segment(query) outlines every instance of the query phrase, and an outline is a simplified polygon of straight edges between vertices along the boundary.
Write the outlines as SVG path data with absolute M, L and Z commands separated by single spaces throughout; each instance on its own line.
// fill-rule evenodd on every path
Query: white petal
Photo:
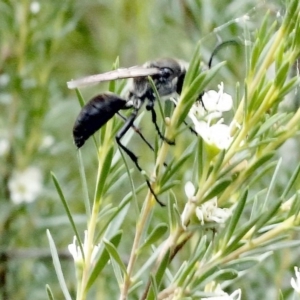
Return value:
M 71 254 L 72 255 L 74 260 L 77 260 L 78 259 L 77 244 L 77 240 L 76 236 L 74 236 L 73 241 L 73 243 L 68 245 L 68 249 Z
M 227 149 L 230 145 L 232 141 L 232 137 L 230 135 L 230 127 L 224 124 L 216 124 L 210 127 L 210 138 L 211 144 L 214 144 L 217 148 L 222 149 Z
M 195 188 L 192 182 L 188 181 L 185 185 L 185 193 L 188 198 L 189 199 L 193 197 L 195 193 Z
M 241 289 L 239 289 L 235 291 L 230 295 L 230 299 L 235 300 L 240 300 L 241 298 Z
M 196 207 L 196 208 L 195 212 L 197 217 L 200 222 L 201 225 L 204 225 L 204 216 L 202 211 L 200 207 Z
M 218 92 L 217 92 L 213 90 L 208 90 L 210 91 L 205 92 L 203 96 L 202 97 L 202 101 L 206 110 L 209 112 L 212 111 L 216 111 L 217 109 L 217 105 L 219 100 L 219 96 Z
M 218 111 L 222 111 L 222 112 L 231 110 L 233 105 L 233 101 L 231 95 L 227 94 L 228 93 L 223 93 L 216 106 Z

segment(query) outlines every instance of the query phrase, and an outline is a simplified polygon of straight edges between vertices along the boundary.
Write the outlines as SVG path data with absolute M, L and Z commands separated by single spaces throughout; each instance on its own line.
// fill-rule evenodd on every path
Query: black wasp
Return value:
M 184 78 L 187 70 L 188 64 L 182 61 L 170 58 L 164 58 L 153 61 L 150 61 L 141 66 L 137 66 L 129 68 L 119 69 L 104 73 L 90 76 L 68 82 L 68 88 L 72 89 L 91 85 L 95 83 L 120 79 L 132 78 L 131 84 L 127 96 L 123 98 L 116 94 L 110 93 L 106 93 L 100 94 L 92 98 L 81 110 L 75 122 L 73 129 L 73 134 L 75 145 L 79 148 L 83 146 L 86 140 L 105 124 L 116 114 L 120 115 L 119 110 L 132 109 L 132 113 L 125 119 L 125 123 L 116 135 L 116 140 L 119 146 L 124 150 L 134 163 L 139 171 L 142 171 L 136 155 L 124 145 L 121 143 L 121 139 L 131 127 L 135 128 L 146 143 L 151 146 L 134 126 L 134 122 L 141 107 L 146 101 L 146 109 L 151 112 L 152 121 L 161 139 L 172 145 L 174 141 L 167 140 L 161 132 L 157 123 L 156 113 L 154 109 L 155 95 L 148 79 L 149 75 L 152 79 L 158 92 L 161 97 L 169 97 L 175 94 L 180 94 L 182 89 Z M 220 48 L 234 41 L 227 41 L 216 47 L 211 56 L 208 65 L 210 68 L 213 57 Z M 148 186 L 158 203 L 162 204 L 157 198 L 151 186 L 150 182 L 146 180 Z

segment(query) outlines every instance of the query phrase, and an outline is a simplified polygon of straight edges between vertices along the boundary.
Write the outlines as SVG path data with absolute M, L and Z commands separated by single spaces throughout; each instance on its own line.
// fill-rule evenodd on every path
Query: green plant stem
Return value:
M 88 231 L 87 244 L 88 246 L 86 250 L 85 257 L 82 276 L 80 289 L 78 292 L 77 296 L 77 300 L 82 300 L 86 299 L 86 292 L 87 292 L 85 288 L 87 282 L 90 269 L 91 265 L 91 259 L 93 248 L 93 243 L 96 225 L 97 223 L 97 217 L 99 213 L 100 205 L 100 201 L 95 201 L 92 210 L 91 218 L 90 218 L 88 226 Z
M 134 266 L 138 254 L 137 251 L 140 243 L 141 237 L 143 232 L 149 216 L 154 205 L 155 205 L 155 201 L 153 196 L 150 191 L 148 191 L 140 217 L 136 225 L 136 231 L 134 240 L 129 260 L 127 268 L 127 274 L 125 278 L 123 286 L 121 290 L 120 300 L 126 300 L 131 283 L 131 279 Z
M 127 268 L 127 275 L 125 278 L 123 286 L 121 291 L 120 300 L 125 300 L 127 297 L 131 282 L 131 279 L 135 262 L 137 258 L 138 253 L 138 249 L 140 242 L 142 234 L 145 228 L 145 226 L 153 208 L 156 203 L 154 198 L 150 191 L 148 191 L 140 217 L 136 225 L 136 231 L 134 240 L 129 260 Z M 157 178 L 159 171 L 165 160 L 168 152 L 169 146 L 165 141 L 161 147 L 157 158 L 156 163 L 152 177 Z M 156 183 L 152 183 L 152 188 L 157 192 L 155 189 Z M 169 130 L 167 126 L 166 136 L 169 137 L 167 130 Z
M 113 132 L 113 123 L 108 121 L 106 128 L 105 137 L 103 143 L 100 147 L 98 151 L 98 166 L 97 181 L 92 210 L 90 218 L 88 221 L 88 228 L 87 245 L 85 251 L 86 251 L 85 256 L 85 260 L 83 265 L 83 269 L 81 281 L 81 285 L 80 289 L 77 294 L 77 300 L 85 300 L 87 295 L 86 285 L 88 281 L 89 276 L 92 264 L 91 259 L 93 251 L 95 231 L 97 223 L 97 219 L 99 214 L 101 203 L 102 197 L 102 193 L 99 193 L 98 189 L 99 187 L 99 183 L 101 179 L 102 169 L 104 168 L 106 156 L 108 155 L 113 144 L 112 139 L 111 132 Z

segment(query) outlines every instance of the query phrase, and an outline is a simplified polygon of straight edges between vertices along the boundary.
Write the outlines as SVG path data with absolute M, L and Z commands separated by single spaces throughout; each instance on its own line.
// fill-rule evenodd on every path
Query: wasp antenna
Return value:
M 212 53 L 208 63 L 208 67 L 210 70 L 212 63 L 212 61 L 215 55 L 224 47 L 232 45 L 235 46 L 241 45 L 240 44 L 238 41 L 234 40 L 229 40 L 227 41 L 226 41 L 216 46 Z

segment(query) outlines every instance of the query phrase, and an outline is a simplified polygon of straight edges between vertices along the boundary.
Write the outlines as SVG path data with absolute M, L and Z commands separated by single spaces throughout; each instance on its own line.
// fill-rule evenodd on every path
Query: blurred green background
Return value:
M 49 283 L 58 300 L 62 297 L 52 262 L 45 231 L 49 228 L 60 252 L 65 276 L 72 294 L 76 291 L 73 261 L 67 250 L 67 245 L 71 243 L 73 234 L 60 201 L 50 177 L 50 170 L 55 173 L 61 184 L 77 223 L 83 232 L 85 225 L 84 207 L 75 147 L 72 140 L 72 127 L 80 108 L 74 91 L 67 90 L 66 83 L 70 79 L 103 72 L 110 70 L 116 58 L 120 58 L 120 66 L 125 67 L 143 63 L 154 58 L 168 56 L 189 61 L 199 38 L 203 41 L 201 49 L 203 61 L 207 62 L 212 51 L 218 42 L 235 39 L 245 43 L 245 27 L 250 32 L 250 40 L 268 9 L 271 18 L 280 20 L 281 1 L 262 1 L 170 0 L 70 1 L 30 1 L 20 0 L 12 1 L 0 0 L 0 170 L 1 184 L 0 199 L 1 203 L 0 216 L 0 299 L 46 299 L 45 284 Z M 282 272 L 294 261 L 283 260 L 282 256 L 276 255 L 266 265 L 236 285 L 243 289 L 244 299 L 265 299 L 266 291 L 265 286 L 270 286 L 268 299 L 273 299 L 277 288 L 288 287 L 290 276 Z M 226 59 L 228 63 L 215 82 L 224 81 L 226 92 L 234 93 L 236 81 L 243 81 L 245 69 L 243 47 L 233 47 L 221 51 L 213 63 Z M 82 150 L 91 196 L 93 191 L 97 169 L 97 159 L 91 140 Z M 145 147 L 139 139 L 134 137 L 130 145 L 141 158 L 141 163 L 146 166 L 153 167 L 153 155 Z M 109 282 L 109 271 L 106 278 L 100 278 L 95 294 L 105 298 L 102 293 L 104 283 L 106 292 L 115 292 L 115 284 Z M 107 84 L 101 84 L 81 91 L 87 100 L 99 92 L 107 90 Z M 148 139 L 154 138 L 149 116 L 145 115 L 140 126 Z M 297 154 L 287 162 L 286 172 L 282 176 L 283 184 L 292 171 L 291 166 L 300 158 Z M 128 219 L 128 230 L 134 232 L 134 220 Z M 124 247 L 129 247 L 133 236 L 128 233 L 128 240 Z M 288 151 L 297 147 L 296 142 L 291 142 Z M 182 149 L 186 149 L 186 140 L 179 140 L 182 144 Z M 243 17 L 246 13 L 250 17 L 245 24 Z M 29 178 L 36 178 L 34 187 Z M 254 296 L 247 292 L 256 289 Z M 134 173 L 138 180 L 139 174 Z M 261 276 L 260 282 L 256 276 Z

